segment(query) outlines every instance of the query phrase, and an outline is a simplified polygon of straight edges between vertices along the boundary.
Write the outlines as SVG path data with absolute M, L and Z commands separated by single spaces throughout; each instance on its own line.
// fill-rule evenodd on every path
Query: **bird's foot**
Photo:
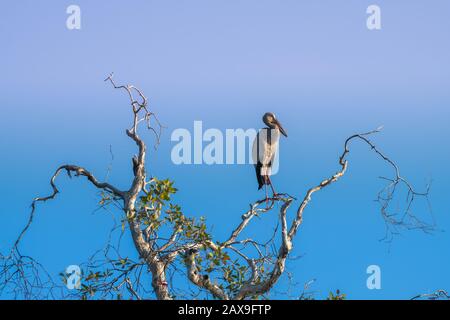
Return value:
M 267 211 L 270 207 L 269 202 L 270 199 L 267 195 L 265 199 L 266 205 L 265 211 L 266 209 Z

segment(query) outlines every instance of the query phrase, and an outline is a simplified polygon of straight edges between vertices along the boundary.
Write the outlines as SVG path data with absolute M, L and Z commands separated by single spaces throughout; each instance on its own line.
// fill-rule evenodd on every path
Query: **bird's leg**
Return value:
M 268 198 L 267 184 L 264 185 L 265 190 L 266 198 L 265 196 L 266 207 L 268 207 L 269 197 Z
M 273 197 L 276 198 L 278 195 L 274 188 L 270 178 L 270 176 L 268 176 L 268 178 L 269 184 L 271 188 L 273 193 Z

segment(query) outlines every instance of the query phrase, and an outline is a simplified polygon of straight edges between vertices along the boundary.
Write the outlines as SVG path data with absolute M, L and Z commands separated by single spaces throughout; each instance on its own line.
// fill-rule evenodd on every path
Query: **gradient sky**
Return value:
M 290 135 L 281 141 L 280 172 L 272 179 L 279 190 L 302 198 L 307 189 L 336 171 L 343 142 L 348 135 L 384 125 L 384 130 L 373 141 L 398 163 L 404 176 L 420 189 L 432 178 L 431 201 L 438 230 L 430 236 L 416 231 L 404 232 L 389 245 L 379 241 L 384 235 L 383 221 L 373 198 L 381 185 L 377 177 L 389 171 L 363 144 L 355 144 L 350 155 L 348 173 L 337 183 L 315 195 L 294 243 L 293 255 L 301 258 L 288 262 L 288 268 L 298 285 L 291 293 L 299 296 L 304 282 L 317 279 L 312 289 L 321 297 L 338 288 L 353 299 L 407 299 L 417 294 L 450 288 L 449 217 L 448 210 L 450 90 L 449 2 L 445 0 L 345 1 L 254 0 L 76 1 L 2 1 L 0 13 L 0 148 L 0 198 L 0 252 L 6 252 L 26 221 L 31 198 L 51 192 L 48 181 L 55 168 L 62 163 L 77 163 L 104 179 L 110 161 L 110 144 L 114 155 L 109 181 L 125 189 L 130 180 L 132 155 L 136 149 L 123 132 L 131 120 L 126 97 L 102 81 L 113 70 L 117 83 L 133 83 L 144 91 L 166 129 L 159 150 L 150 152 L 149 172 L 155 176 L 174 179 L 179 190 L 176 200 L 188 215 L 206 216 L 218 239 L 223 239 L 239 221 L 248 204 L 263 195 L 258 191 L 253 168 L 249 166 L 172 165 L 170 133 L 177 128 L 192 129 L 194 120 L 202 120 L 204 128 L 259 128 L 263 112 L 274 111 Z M 62 192 L 55 201 L 40 205 L 33 225 L 22 244 L 22 251 L 35 257 L 56 275 L 69 265 L 83 263 L 91 253 L 101 247 L 112 222 L 110 215 L 95 211 L 98 200 L 97 192 L 82 179 L 70 181 L 62 175 L 58 183 Z M 383 30 L 369 31 L 366 27 L 366 7 L 377 3 L 381 8 Z M 79 4 L 82 14 L 82 30 L 67 30 L 65 23 L 69 4 Z M 382 290 L 368 290 L 366 268 L 372 264 L 380 265 L 382 274 Z M 260 236 L 274 225 L 270 219 L 260 219 L 248 230 L 248 235 Z M 286 283 L 284 277 L 271 297 L 282 298 Z M 418 203 L 417 212 L 426 217 L 423 203 Z M 149 134 L 144 137 L 151 145 L 153 137 Z

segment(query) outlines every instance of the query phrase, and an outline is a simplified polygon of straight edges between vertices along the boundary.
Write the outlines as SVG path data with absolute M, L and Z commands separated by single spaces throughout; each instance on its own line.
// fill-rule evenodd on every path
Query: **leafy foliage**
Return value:
M 179 237 L 178 242 L 184 242 L 188 241 L 192 242 L 203 243 L 211 239 L 211 235 L 207 231 L 205 218 L 201 217 L 197 222 L 195 218 L 189 218 L 184 215 L 179 205 L 172 203 L 172 197 L 178 190 L 173 186 L 174 182 L 168 179 L 160 180 L 153 178 L 150 182 L 150 187 L 140 199 L 138 207 L 139 209 L 136 217 L 127 217 L 129 218 L 136 219 L 149 229 L 146 230 L 151 233 L 156 237 L 156 232 L 165 226 L 170 226 Z
M 328 300 L 346 300 L 346 294 L 341 293 L 339 289 L 334 293 L 330 291 L 328 296 L 327 299 Z

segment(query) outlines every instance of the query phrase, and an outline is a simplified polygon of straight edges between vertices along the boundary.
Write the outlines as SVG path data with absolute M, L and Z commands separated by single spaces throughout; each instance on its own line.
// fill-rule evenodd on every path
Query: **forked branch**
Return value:
M 140 199 L 150 194 L 149 186 L 154 182 L 154 178 L 146 179 L 146 144 L 139 134 L 139 124 L 144 123 L 156 136 L 156 147 L 159 143 L 162 127 L 155 115 L 148 107 L 148 100 L 141 90 L 132 85 L 116 85 L 112 74 L 104 80 L 111 83 L 113 88 L 126 91 L 133 115 L 131 127 L 125 132 L 133 140 L 137 147 L 137 154 L 131 158 L 133 166 L 133 177 L 128 190 L 122 190 L 107 182 L 99 182 L 93 174 L 80 166 L 67 164 L 60 166 L 53 175 L 50 181 L 52 192 L 49 196 L 35 198 L 32 203 L 32 209 L 27 224 L 17 239 L 8 257 L 0 257 L 5 263 L 1 273 L 0 291 L 9 281 L 25 278 L 25 272 L 36 274 L 37 263 L 19 253 L 19 243 L 32 223 L 37 203 L 54 199 L 59 191 L 54 181 L 63 170 L 70 176 L 84 176 L 92 185 L 120 203 L 140 260 L 119 273 L 107 286 L 101 286 L 102 290 L 106 288 L 126 288 L 132 297 L 138 299 L 143 298 L 139 289 L 140 280 L 133 282 L 130 278 L 130 274 L 146 266 L 150 274 L 153 291 L 158 299 L 171 299 L 166 271 L 171 267 L 176 268 L 177 258 L 181 258 L 183 267 L 188 280 L 201 291 L 207 292 L 217 299 L 246 299 L 267 294 L 278 281 L 285 271 L 287 259 L 293 248 L 294 239 L 303 220 L 303 214 L 315 193 L 339 180 L 347 171 L 351 143 L 356 140 L 361 141 L 383 161 L 392 168 L 393 174 L 391 178 L 382 177 L 387 184 L 377 195 L 377 200 L 380 204 L 381 214 L 386 224 L 387 232 L 392 235 L 400 228 L 417 228 L 429 233 L 433 227 L 414 214 L 411 209 L 413 201 L 420 196 L 428 200 L 429 187 L 423 192 L 417 192 L 407 180 L 400 175 L 399 167 L 369 140 L 369 136 L 379 132 L 381 128 L 369 132 L 352 135 L 346 139 L 343 151 L 338 160 L 339 167 L 338 171 L 316 185 L 307 190 L 293 217 L 289 218 L 288 211 L 297 199 L 287 194 L 280 194 L 270 199 L 268 206 L 265 199 L 259 200 L 250 205 L 249 210 L 241 216 L 241 220 L 231 232 L 230 236 L 221 242 L 214 242 L 211 237 L 190 238 L 185 231 L 186 226 L 195 227 L 183 214 L 172 216 L 171 221 L 178 219 L 169 235 L 164 239 L 157 229 L 157 222 L 161 217 L 162 204 L 158 202 L 159 209 L 144 207 Z M 220 282 L 220 275 L 214 279 L 212 274 L 202 270 L 197 259 L 202 250 L 219 255 L 225 261 L 230 259 L 224 252 L 228 251 L 244 261 L 248 266 L 244 275 L 244 280 L 231 290 L 227 290 Z M 251 238 L 239 239 L 254 217 L 263 218 L 275 209 L 280 204 L 278 225 L 269 240 L 262 244 Z M 401 186 L 406 188 L 408 196 L 406 210 L 402 215 L 389 213 L 390 204 L 397 190 Z M 24 292 L 29 292 L 33 282 L 27 280 L 20 282 Z M 154 217 L 143 223 L 141 215 Z M 30 272 L 23 268 L 24 262 L 30 263 Z M 254 255 L 247 254 L 246 248 L 252 248 Z M 151 124 L 151 119 L 155 119 L 155 125 Z M 275 245 L 277 238 L 280 245 Z

